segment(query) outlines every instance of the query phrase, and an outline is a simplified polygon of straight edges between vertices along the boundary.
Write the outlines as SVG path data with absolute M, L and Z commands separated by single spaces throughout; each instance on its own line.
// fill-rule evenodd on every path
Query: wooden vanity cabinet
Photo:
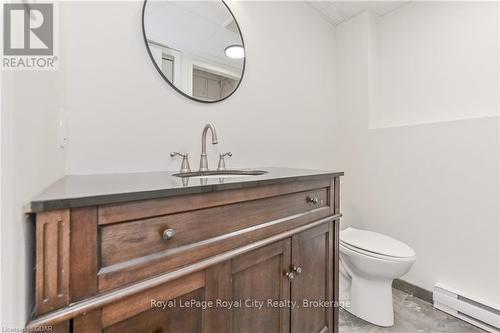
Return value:
M 55 332 L 95 333 L 100 332 L 162 333 L 221 332 L 288 332 L 295 333 L 338 332 L 338 311 L 333 305 L 338 293 L 339 176 L 311 180 L 299 180 L 289 183 L 193 195 L 76 208 L 39 213 L 37 217 L 37 255 L 36 318 L 27 326 L 54 325 Z M 176 230 L 172 239 L 163 240 L 163 232 L 169 228 Z

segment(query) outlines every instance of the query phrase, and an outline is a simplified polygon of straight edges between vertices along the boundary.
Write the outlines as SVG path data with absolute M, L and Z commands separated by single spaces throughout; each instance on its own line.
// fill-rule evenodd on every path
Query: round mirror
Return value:
M 209 103 L 220 101 L 226 99 L 238 88 L 244 72 L 245 62 L 245 52 L 243 40 L 239 27 L 232 13 L 223 1 L 188 1 L 146 0 L 144 4 L 142 21 L 144 38 L 148 52 L 156 68 L 162 77 L 175 89 L 182 94 L 197 101 Z

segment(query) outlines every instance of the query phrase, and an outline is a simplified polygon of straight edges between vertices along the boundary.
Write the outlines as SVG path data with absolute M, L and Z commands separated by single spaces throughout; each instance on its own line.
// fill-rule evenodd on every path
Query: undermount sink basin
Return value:
M 199 171 L 195 172 L 183 173 L 179 173 L 173 174 L 173 176 L 185 178 L 232 178 L 250 176 L 256 176 L 265 174 L 268 171 L 256 170 L 227 170 L 223 171 L 205 171 L 201 172 Z

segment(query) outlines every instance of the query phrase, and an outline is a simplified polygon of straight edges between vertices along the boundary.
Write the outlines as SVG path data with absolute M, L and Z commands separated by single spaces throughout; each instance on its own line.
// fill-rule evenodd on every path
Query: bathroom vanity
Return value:
M 34 316 L 28 328 L 50 325 L 57 332 L 187 332 L 337 332 L 338 316 L 334 301 L 338 295 L 339 183 L 340 173 L 280 168 L 264 168 L 265 174 L 230 178 L 178 177 L 168 172 L 107 175 L 67 176 L 60 180 L 31 202 L 27 212 L 33 215 L 36 226 L 36 287 Z

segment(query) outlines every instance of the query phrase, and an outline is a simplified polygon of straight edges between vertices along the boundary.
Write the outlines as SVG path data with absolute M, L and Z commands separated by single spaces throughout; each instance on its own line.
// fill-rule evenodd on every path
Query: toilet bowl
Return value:
M 340 233 L 340 300 L 345 310 L 362 319 L 379 326 L 388 327 L 394 325 L 394 315 L 392 293 L 392 280 L 400 277 L 408 272 L 416 260 L 415 251 L 405 244 L 393 238 L 374 232 L 352 228 L 348 228 Z

